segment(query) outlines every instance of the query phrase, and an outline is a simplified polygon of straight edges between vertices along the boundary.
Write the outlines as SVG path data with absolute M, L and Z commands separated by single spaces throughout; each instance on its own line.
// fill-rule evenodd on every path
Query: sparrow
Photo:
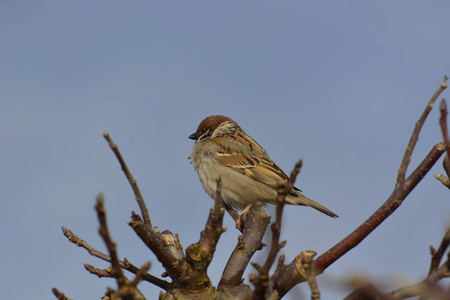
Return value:
M 268 204 L 277 204 L 277 186 L 280 181 L 288 181 L 289 177 L 269 156 L 265 150 L 234 121 L 226 116 L 213 115 L 206 118 L 199 124 L 197 130 L 188 137 L 196 141 L 190 156 L 193 165 L 198 174 L 201 184 L 205 191 L 214 199 L 216 194 L 217 182 L 221 180 L 221 196 L 226 209 L 232 208 L 242 211 L 241 216 L 251 208 L 257 210 Z M 285 199 L 287 204 L 309 206 L 333 218 L 338 217 L 334 212 L 308 198 L 300 193 L 298 188 L 294 187 Z M 240 229 L 240 223 L 236 226 Z

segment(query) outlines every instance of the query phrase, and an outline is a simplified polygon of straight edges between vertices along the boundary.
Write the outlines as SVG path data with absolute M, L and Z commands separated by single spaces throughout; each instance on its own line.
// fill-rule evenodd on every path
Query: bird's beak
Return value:
M 198 140 L 199 136 L 200 136 L 198 131 L 194 133 L 189 136 L 188 138 L 194 140 Z

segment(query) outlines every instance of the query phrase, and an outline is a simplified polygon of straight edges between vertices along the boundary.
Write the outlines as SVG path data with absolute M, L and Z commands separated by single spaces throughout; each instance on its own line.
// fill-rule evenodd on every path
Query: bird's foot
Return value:
M 245 224 L 245 219 L 248 212 L 253 205 L 251 202 L 250 204 L 248 204 L 246 208 L 243 210 L 239 216 L 236 221 L 236 227 L 242 234 Z
M 245 221 L 241 218 L 246 217 L 242 215 L 244 214 L 240 214 L 237 220 L 236 221 L 236 227 L 242 234 L 243 232 L 243 225 L 245 225 Z

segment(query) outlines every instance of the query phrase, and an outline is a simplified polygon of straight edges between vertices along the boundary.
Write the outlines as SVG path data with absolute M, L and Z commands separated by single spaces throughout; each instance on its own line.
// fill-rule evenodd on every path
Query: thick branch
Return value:
M 176 259 L 166 248 L 157 236 L 153 229 L 140 221 L 131 221 L 129 224 L 140 238 L 155 255 L 162 264 L 167 271 L 169 275 L 174 280 L 182 282 L 186 282 L 190 276 L 190 268 L 186 265 L 186 261 L 184 259 Z
M 306 278 L 311 290 L 311 299 L 314 300 L 320 300 L 320 292 L 317 283 L 315 274 L 313 269 L 312 268 L 312 261 L 314 257 L 317 253 L 314 251 L 304 251 L 299 255 L 302 255 L 303 260 L 302 264 L 306 274 Z
M 221 235 L 226 229 L 222 227 L 223 218 L 224 214 L 224 210 L 222 206 L 221 191 L 221 186 L 220 181 L 217 184 L 217 189 L 214 207 L 211 210 L 206 224 L 204 230 L 201 232 L 200 241 L 196 244 L 212 257 L 216 249 L 216 246 Z
M 357 245 L 400 206 L 403 201 L 426 174 L 442 154 L 445 150 L 444 144 L 440 143 L 435 145 L 428 155 L 410 176 L 404 181 L 397 185 L 392 194 L 382 206 L 371 216 L 355 230 L 333 247 L 316 259 L 313 264 L 316 274 L 321 274 L 330 265 L 351 249 Z
M 224 230 L 222 226 L 224 211 L 222 207 L 221 190 L 221 185 L 220 180 L 217 183 L 217 187 L 214 207 L 211 210 L 207 222 L 198 242 L 189 246 L 186 250 L 186 260 L 193 271 L 189 283 L 190 290 L 207 290 L 213 287 L 207 274 L 207 269 L 213 257 L 219 239 Z
M 110 137 L 108 132 L 104 130 L 103 136 L 108 142 L 110 147 L 113 151 L 117 158 L 121 166 L 122 170 L 126 176 L 131 186 L 134 193 L 142 214 L 145 224 L 152 227 L 150 219 L 148 210 L 144 201 L 137 182 L 132 175 L 125 162 L 121 154 L 117 145 L 113 141 Z
M 222 289 L 226 287 L 238 286 L 242 280 L 242 276 L 253 254 L 262 248 L 262 238 L 269 223 L 270 219 L 264 211 L 260 212 L 255 212 L 251 209 L 246 215 L 246 223 L 243 234 L 239 236 L 237 245 L 230 257 L 225 268 L 220 281 L 218 285 L 218 289 Z
M 314 276 L 316 275 L 313 270 L 308 275 L 305 269 L 305 258 L 310 261 L 309 257 L 313 257 L 317 254 L 313 251 L 303 251 L 288 265 L 283 265 L 284 260 L 284 256 L 281 256 L 278 265 L 277 269 L 273 276 L 272 275 L 271 282 L 273 283 L 274 289 L 278 294 L 281 299 L 292 287 L 301 282 L 307 281 L 308 276 Z M 312 269 L 311 266 L 308 268 Z
M 313 263 L 313 268 L 316 275 L 321 274 L 329 266 L 350 250 L 357 245 L 398 208 L 406 197 L 426 174 L 446 149 L 442 143 L 435 145 L 428 155 L 410 176 L 404 181 L 400 185 L 396 185 L 396 187 L 391 195 L 383 205 L 371 216 L 355 230 L 337 244 L 317 258 Z M 288 273 L 288 276 L 279 276 L 276 278 L 275 287 L 281 297 L 291 289 L 295 285 L 307 279 L 299 273 L 293 262 L 285 268 L 283 275 Z

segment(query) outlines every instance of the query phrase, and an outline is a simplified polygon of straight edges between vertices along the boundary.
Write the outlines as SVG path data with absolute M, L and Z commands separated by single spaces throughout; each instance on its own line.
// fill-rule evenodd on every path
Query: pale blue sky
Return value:
M 138 210 L 133 194 L 115 158 L 102 137 L 103 130 L 108 130 L 120 148 L 140 186 L 150 211 L 153 224 L 179 234 L 184 248 L 197 241 L 213 202 L 203 191 L 188 158 L 194 143 L 188 137 L 204 117 L 213 114 L 224 114 L 234 119 L 268 151 L 274 161 L 289 173 L 298 158 L 304 158 L 304 167 L 296 183 L 306 195 L 340 214 L 340 219 L 331 219 L 311 209 L 300 207 L 286 207 L 282 238 L 289 241 L 283 252 L 290 262 L 301 250 L 314 249 L 320 254 L 332 246 L 362 222 L 384 202 L 394 187 L 397 169 L 415 123 L 429 99 L 450 69 L 450 41 L 448 37 L 450 2 L 446 1 L 172 1 L 4 1 L 0 2 L 0 94 L 1 190 L 0 233 L 2 262 L 0 288 L 5 299 L 52 299 L 50 287 L 56 287 L 73 299 L 100 299 L 107 286 L 117 286 L 112 280 L 95 278 L 84 270 L 83 262 L 103 268 L 107 265 L 67 241 L 59 229 L 65 225 L 96 248 L 105 251 L 104 244 L 97 232 L 98 223 L 93 209 L 96 193 L 104 192 L 112 237 L 118 244 L 119 255 L 140 266 L 150 259 L 153 263 L 150 273 L 158 276 L 163 272 L 158 262 L 127 225 L 131 210 Z M 319 279 L 319 285 L 327 299 L 342 297 L 349 291 L 333 288 L 334 279 L 341 279 L 357 270 L 367 271 L 373 278 L 386 281 L 396 274 L 405 274 L 413 281 L 424 279 L 429 267 L 429 245 L 437 246 L 450 219 L 449 192 L 431 176 L 442 171 L 440 161 L 400 208 L 365 241 L 328 269 Z M 209 273 L 215 285 L 239 235 L 228 215 L 224 220 L 229 229 L 222 237 Z M 424 128 L 410 167 L 415 167 L 441 136 L 437 122 L 439 110 L 433 110 Z M 149 299 L 156 298 L 160 290 L 145 282 L 139 286 Z M 308 288 L 303 284 L 295 293 L 309 296 Z

